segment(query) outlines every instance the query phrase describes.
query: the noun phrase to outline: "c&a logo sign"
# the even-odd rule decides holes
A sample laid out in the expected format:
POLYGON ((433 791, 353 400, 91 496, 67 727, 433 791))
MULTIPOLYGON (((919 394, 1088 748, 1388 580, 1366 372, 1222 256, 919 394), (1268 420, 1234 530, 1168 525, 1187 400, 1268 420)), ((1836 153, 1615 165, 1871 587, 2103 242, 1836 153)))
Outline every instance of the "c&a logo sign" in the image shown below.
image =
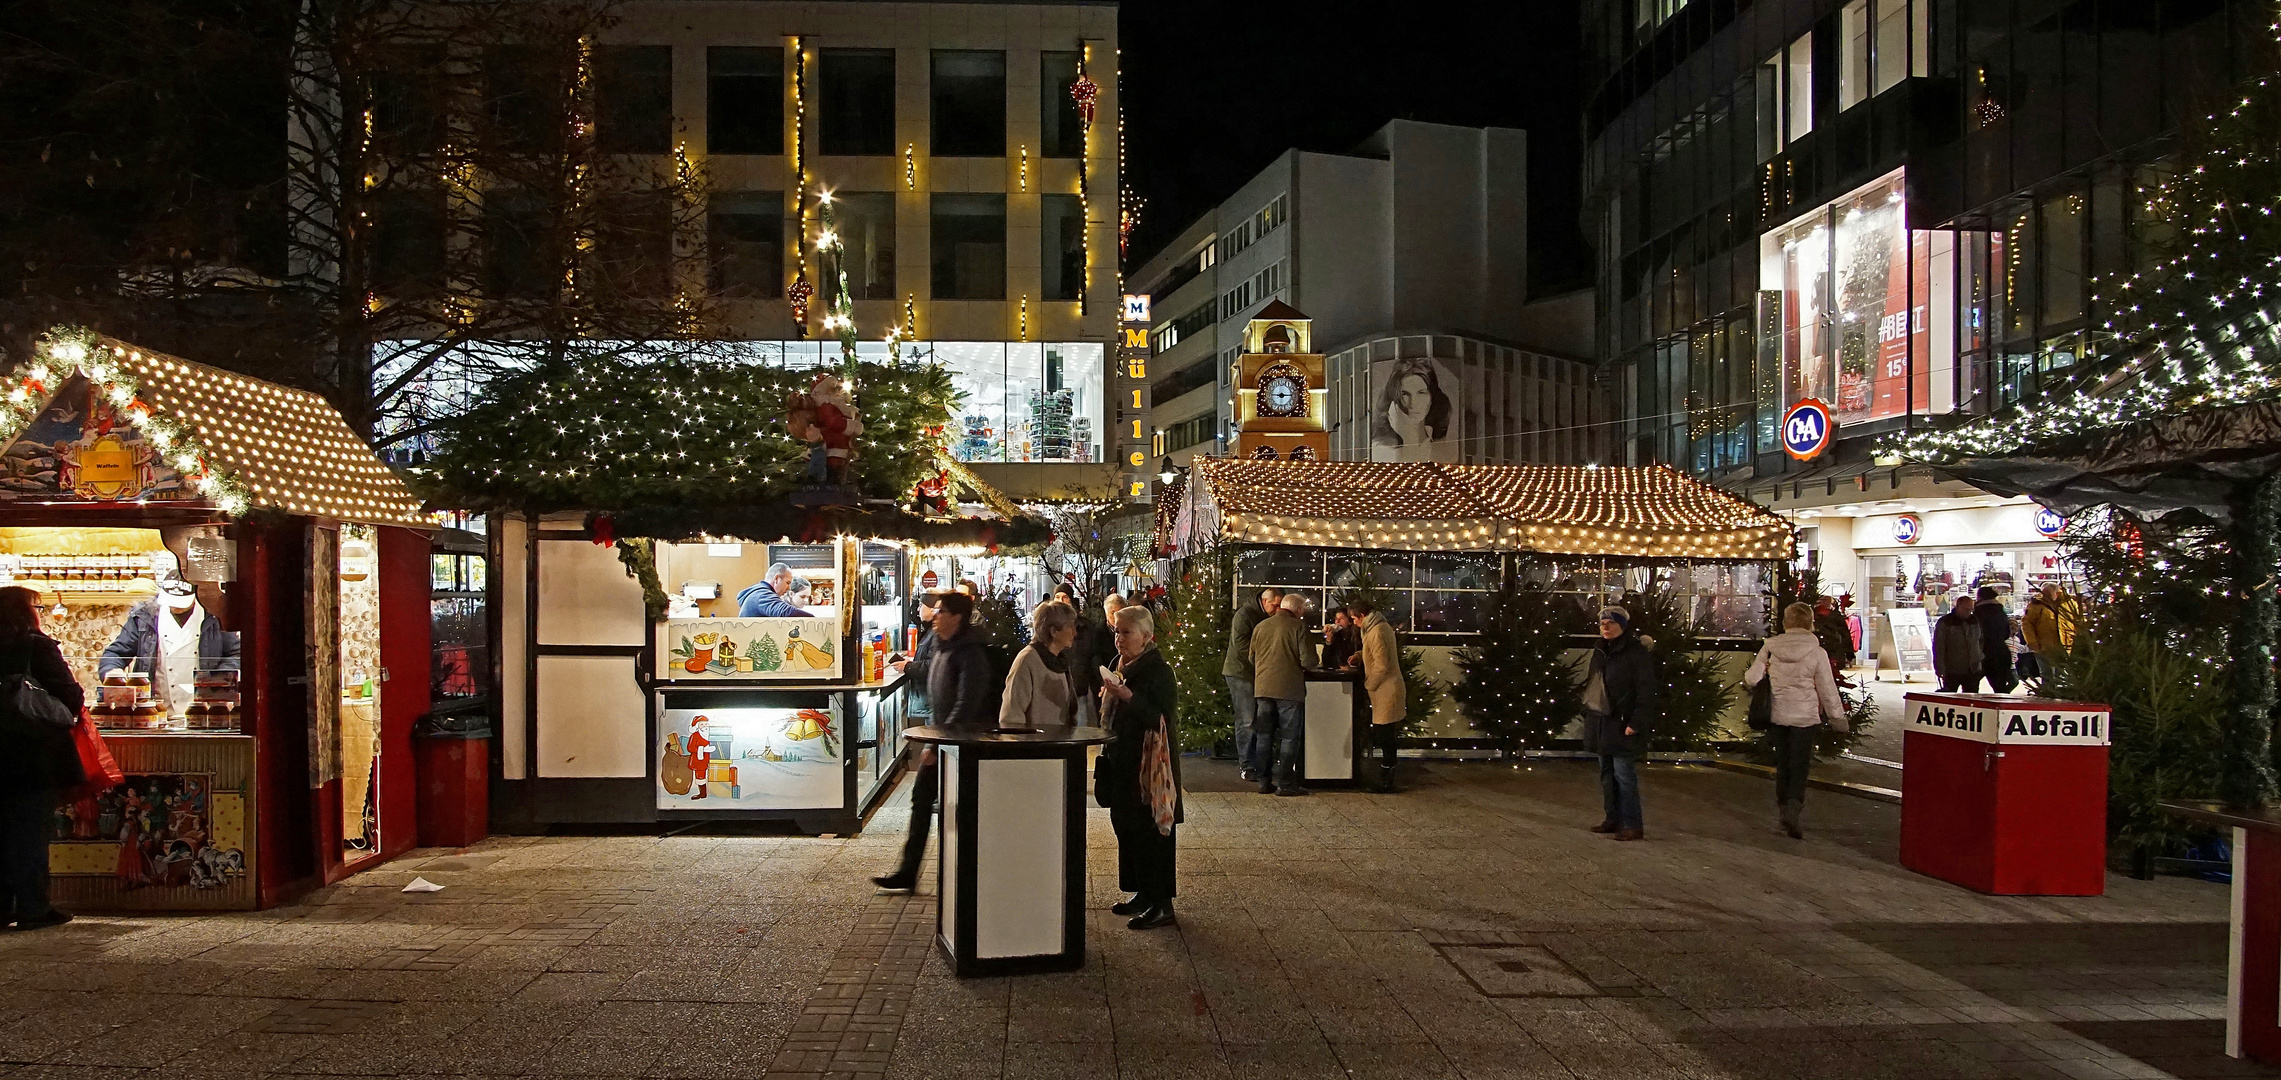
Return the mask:
POLYGON ((1810 460, 1825 451, 1834 440, 1835 423, 1829 408, 1817 400, 1809 398, 1795 403, 1782 419, 1781 440, 1786 453, 1800 461, 1810 460))

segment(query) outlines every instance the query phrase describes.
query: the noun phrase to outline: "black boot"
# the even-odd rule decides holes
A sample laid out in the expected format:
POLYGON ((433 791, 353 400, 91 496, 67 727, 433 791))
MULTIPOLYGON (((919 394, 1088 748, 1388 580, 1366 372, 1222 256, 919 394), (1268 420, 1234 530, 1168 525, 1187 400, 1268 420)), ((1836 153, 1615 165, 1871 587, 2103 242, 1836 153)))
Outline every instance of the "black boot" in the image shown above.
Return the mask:
POLYGON ((875 887, 888 892, 915 892, 918 876, 916 870, 901 869, 891 874, 876 876, 871 879, 875 887))
POLYGON ((1153 906, 1149 898, 1145 894, 1137 893, 1130 898, 1112 905, 1109 910, 1114 916, 1133 916, 1143 914, 1153 906))
POLYGON ((1166 898, 1128 922, 1128 928, 1138 930, 1151 929, 1173 924, 1176 920, 1172 902, 1166 898))

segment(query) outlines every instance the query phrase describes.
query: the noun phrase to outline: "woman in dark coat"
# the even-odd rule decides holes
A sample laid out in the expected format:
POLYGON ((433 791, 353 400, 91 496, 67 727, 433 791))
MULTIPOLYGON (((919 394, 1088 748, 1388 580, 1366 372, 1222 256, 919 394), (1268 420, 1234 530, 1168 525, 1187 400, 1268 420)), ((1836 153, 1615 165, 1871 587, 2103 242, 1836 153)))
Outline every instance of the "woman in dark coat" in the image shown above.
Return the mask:
POLYGON ((1619 842, 1643 839, 1644 831, 1636 762, 1645 751, 1658 710, 1660 691, 1656 659, 1631 630, 1628 610, 1612 605, 1599 614, 1600 641, 1592 652, 1585 692, 1584 749, 1599 756, 1605 819, 1590 831, 1614 836, 1619 842))
POLYGON ((1173 899, 1176 894, 1176 825, 1183 820, 1177 726, 1177 683, 1169 665, 1155 648, 1153 618, 1145 608, 1134 606, 1120 608, 1111 619, 1120 661, 1117 671, 1121 680, 1108 682, 1102 689, 1102 711, 1111 737, 1095 767, 1097 802, 1108 809, 1118 842, 1120 886, 1135 895, 1111 907, 1113 914, 1134 916, 1127 925, 1134 929, 1154 928, 1174 923, 1173 899), (1169 751, 1174 825, 1169 831, 1159 832, 1143 781, 1143 735, 1152 730, 1161 730, 1169 751))
MULTIPOLYGON (((79 770, 68 732, 18 727, 14 723, 0 722, 0 904, 0 924, 27 930, 69 922, 72 916, 51 906, 48 895, 48 845, 60 785, 77 782, 79 770)), ((85 695, 54 641, 39 631, 37 593, 24 587, 0 587, 0 684, 15 675, 26 675, 76 715, 81 713, 85 695)))

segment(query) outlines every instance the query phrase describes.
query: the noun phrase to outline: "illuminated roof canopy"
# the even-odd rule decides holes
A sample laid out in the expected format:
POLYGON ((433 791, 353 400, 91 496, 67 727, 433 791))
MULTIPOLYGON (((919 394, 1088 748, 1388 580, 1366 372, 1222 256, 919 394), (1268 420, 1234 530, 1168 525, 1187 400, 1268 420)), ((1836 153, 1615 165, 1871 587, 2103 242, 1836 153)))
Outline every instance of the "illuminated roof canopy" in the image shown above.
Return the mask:
POLYGON ((1770 511, 1663 466, 1621 467, 1363 462, 1301 462, 1198 458, 1191 481, 1180 486, 1181 505, 1170 532, 1175 555, 1189 554, 1218 541, 1414 551, 1521 551, 1547 554, 1738 561, 1785 559, 1793 556, 1792 526, 1770 511))

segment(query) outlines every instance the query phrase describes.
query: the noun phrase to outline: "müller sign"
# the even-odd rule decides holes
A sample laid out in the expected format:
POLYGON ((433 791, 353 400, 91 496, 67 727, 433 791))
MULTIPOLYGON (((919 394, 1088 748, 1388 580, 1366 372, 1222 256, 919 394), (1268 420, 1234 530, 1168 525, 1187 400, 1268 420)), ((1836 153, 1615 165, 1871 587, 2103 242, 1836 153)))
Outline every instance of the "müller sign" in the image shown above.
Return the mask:
POLYGON ((2058 707, 2030 699, 1987 697, 1972 695, 1909 695, 1907 721, 1910 730, 1985 743, 2102 746, 2111 745, 2110 712, 2100 707, 2073 705, 2058 707))

